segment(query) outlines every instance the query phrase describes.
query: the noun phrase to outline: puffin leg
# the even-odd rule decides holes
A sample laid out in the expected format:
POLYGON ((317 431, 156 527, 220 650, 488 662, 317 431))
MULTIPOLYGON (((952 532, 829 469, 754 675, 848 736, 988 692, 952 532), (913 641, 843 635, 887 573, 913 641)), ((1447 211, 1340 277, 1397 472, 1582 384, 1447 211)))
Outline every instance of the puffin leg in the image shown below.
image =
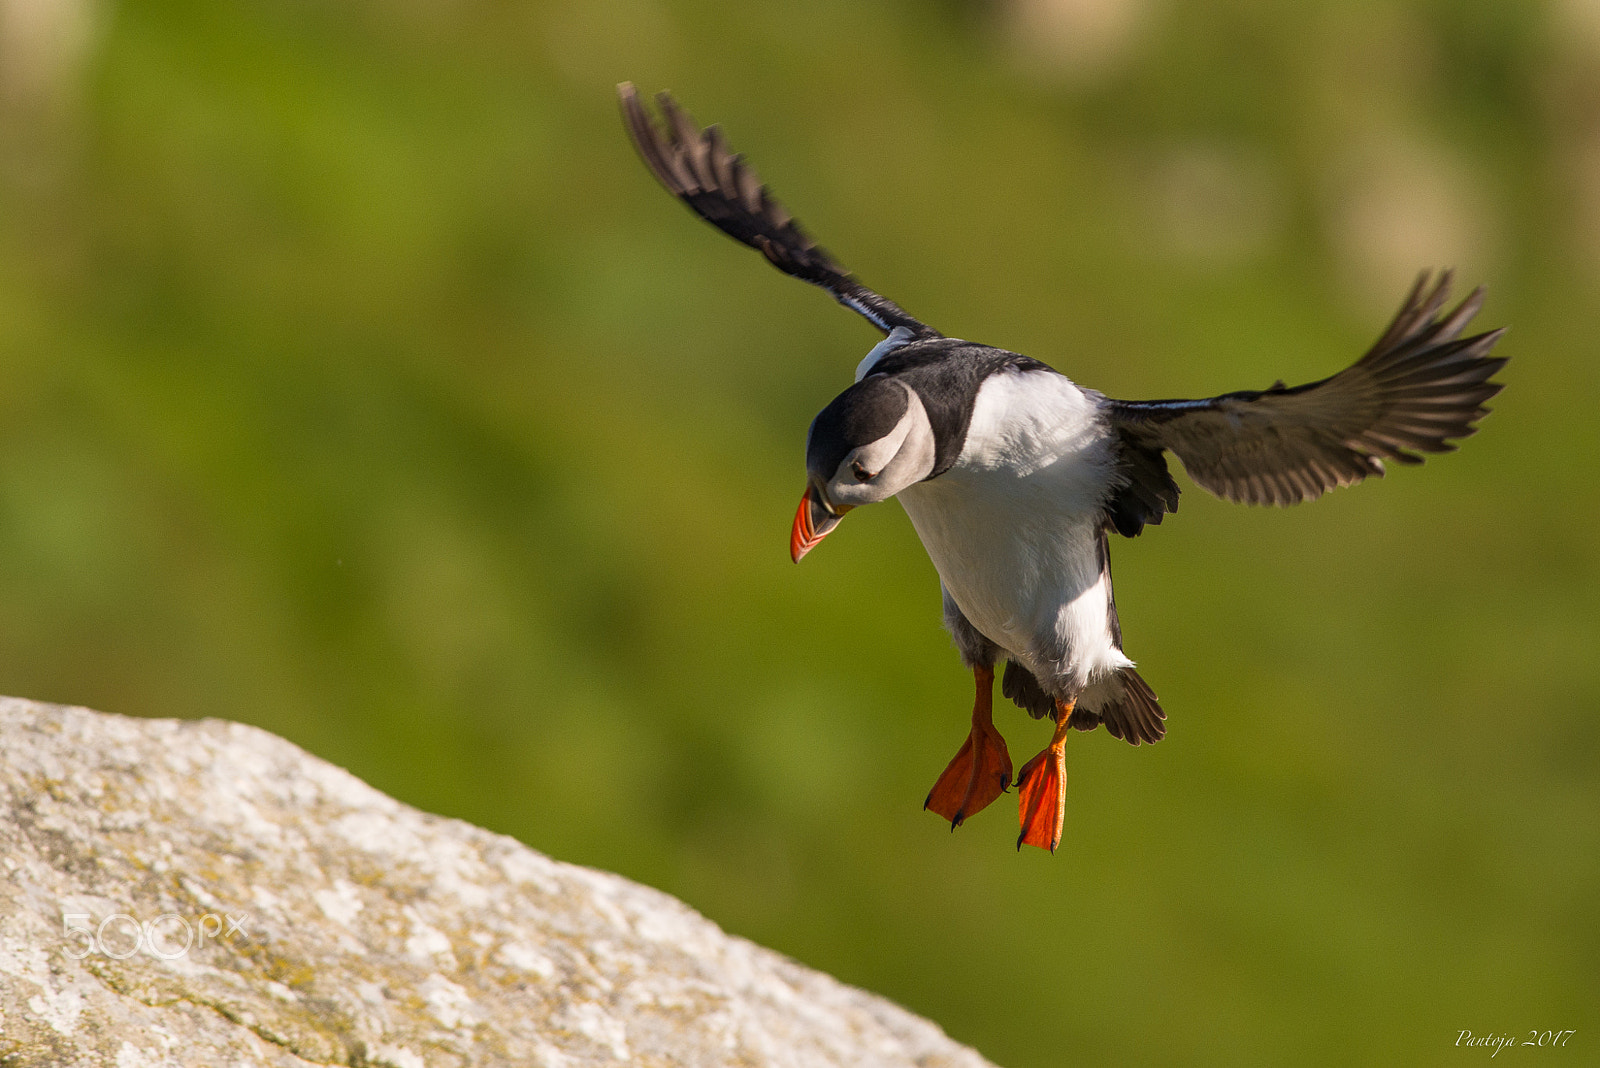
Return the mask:
POLYGON ((1055 716, 1056 725, 1052 739, 1048 746, 1024 766, 1018 776, 1020 832, 1017 845, 1018 849, 1025 844, 1055 851, 1060 842, 1064 820, 1066 775, 1064 760, 1064 743, 1075 702, 1058 701, 1055 716))
POLYGON ((950 821, 953 830, 967 818, 986 807, 1008 788, 1012 772, 1012 765, 1004 740, 992 724, 993 666, 974 667, 976 691, 971 730, 964 744, 939 778, 927 797, 924 806, 950 821))

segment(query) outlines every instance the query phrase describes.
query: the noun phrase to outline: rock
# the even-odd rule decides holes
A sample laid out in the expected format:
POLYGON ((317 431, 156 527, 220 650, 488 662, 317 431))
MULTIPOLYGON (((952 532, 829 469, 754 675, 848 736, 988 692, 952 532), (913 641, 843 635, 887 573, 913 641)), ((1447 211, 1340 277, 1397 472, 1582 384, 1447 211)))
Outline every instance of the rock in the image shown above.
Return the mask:
POLYGON ((0 863, 0 1061, 9 1066, 379 1065, 403 1068, 466 1065, 882 1065, 979 1066, 988 1063, 923 1019, 723 931, 673 898, 620 877, 554 861, 504 836, 411 809, 273 735, 236 723, 137 719, 0 698, 0 863))

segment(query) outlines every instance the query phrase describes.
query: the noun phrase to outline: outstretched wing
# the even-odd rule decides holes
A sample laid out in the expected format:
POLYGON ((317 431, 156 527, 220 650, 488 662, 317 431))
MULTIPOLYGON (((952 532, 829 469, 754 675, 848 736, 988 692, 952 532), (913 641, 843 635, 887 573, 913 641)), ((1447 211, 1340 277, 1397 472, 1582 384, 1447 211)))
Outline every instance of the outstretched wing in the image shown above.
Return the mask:
POLYGON ((686 203, 697 215, 735 239, 762 252, 769 261, 783 272, 825 288, 841 303, 864 316, 886 335, 898 327, 908 328, 914 337, 937 337, 939 333, 912 317, 896 304, 864 286, 820 247, 770 194, 747 162, 728 148, 717 125, 702 131, 665 91, 656 97, 667 127, 664 134, 648 114, 631 82, 617 87, 627 128, 643 161, 665 188, 686 203))
POLYGON ((1464 338, 1458 337, 1482 304, 1484 289, 1477 289, 1453 311, 1442 315, 1452 275, 1447 270, 1430 286, 1427 272, 1420 277, 1396 318, 1374 347, 1354 365, 1325 380, 1291 388, 1278 384, 1264 391, 1240 391, 1202 400, 1108 401, 1110 416, 1119 441, 1122 486, 1108 507, 1112 525, 1129 537, 1177 506, 1178 490, 1167 471, 1162 449, 1175 452, 1196 484, 1225 499, 1241 503, 1291 505, 1384 472, 1384 460, 1421 464, 1421 453, 1453 451, 1451 440, 1470 436, 1488 409, 1481 405, 1503 387, 1487 380, 1507 362, 1488 355, 1504 329, 1464 338))

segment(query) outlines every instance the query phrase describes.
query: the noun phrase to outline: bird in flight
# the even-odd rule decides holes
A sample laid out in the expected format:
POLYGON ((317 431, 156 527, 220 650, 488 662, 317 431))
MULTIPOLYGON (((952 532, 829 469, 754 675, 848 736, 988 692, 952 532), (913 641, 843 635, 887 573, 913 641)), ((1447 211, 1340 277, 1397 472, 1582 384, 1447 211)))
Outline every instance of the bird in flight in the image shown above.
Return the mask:
POLYGON ((807 484, 791 529, 791 557, 798 563, 854 508, 898 496, 941 579, 944 621, 977 687, 968 737, 928 794, 924 805, 957 827, 1009 789, 1013 768, 1005 743, 991 720, 995 666, 1003 659, 1002 695, 1055 726, 1049 744, 1017 773, 1021 844, 1057 849, 1066 806, 1064 744, 1068 729, 1106 731, 1135 746, 1163 738, 1166 714, 1124 650, 1110 574, 1108 535, 1132 537, 1177 509, 1180 495, 1164 454, 1175 453, 1195 483, 1226 501, 1288 506, 1384 472, 1385 461, 1414 465, 1472 433, 1501 384, 1489 380, 1507 361, 1489 354, 1504 330, 1460 337, 1483 301, 1482 287, 1447 311, 1450 272, 1420 276, 1391 325, 1364 356, 1343 371, 1317 382, 1189 400, 1125 401, 1080 386, 1036 358, 944 335, 861 283, 812 239, 767 190, 747 161, 730 150, 716 125, 702 131, 666 92, 656 96, 664 126, 653 119, 629 82, 618 90, 626 126, 642 159, 658 180, 701 218, 764 255, 777 269, 823 288, 886 335, 858 365, 854 382, 815 416, 806 444, 807 484))

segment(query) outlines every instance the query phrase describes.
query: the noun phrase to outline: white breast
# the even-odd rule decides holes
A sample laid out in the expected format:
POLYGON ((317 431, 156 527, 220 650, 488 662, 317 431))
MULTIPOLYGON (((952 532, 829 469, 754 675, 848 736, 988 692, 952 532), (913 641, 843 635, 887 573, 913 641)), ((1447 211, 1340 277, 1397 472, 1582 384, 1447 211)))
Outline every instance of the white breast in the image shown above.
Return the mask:
POLYGON ((1068 688, 1079 688, 1107 672, 1130 663, 1112 643, 1109 626, 1109 587, 1101 575, 1096 546, 1115 462, 1109 432, 1092 399, 1062 375, 1047 371, 1007 371, 989 377, 980 388, 966 442, 956 464, 941 476, 903 490, 899 496, 944 584, 969 622, 1048 685, 1052 678, 1068 688))

